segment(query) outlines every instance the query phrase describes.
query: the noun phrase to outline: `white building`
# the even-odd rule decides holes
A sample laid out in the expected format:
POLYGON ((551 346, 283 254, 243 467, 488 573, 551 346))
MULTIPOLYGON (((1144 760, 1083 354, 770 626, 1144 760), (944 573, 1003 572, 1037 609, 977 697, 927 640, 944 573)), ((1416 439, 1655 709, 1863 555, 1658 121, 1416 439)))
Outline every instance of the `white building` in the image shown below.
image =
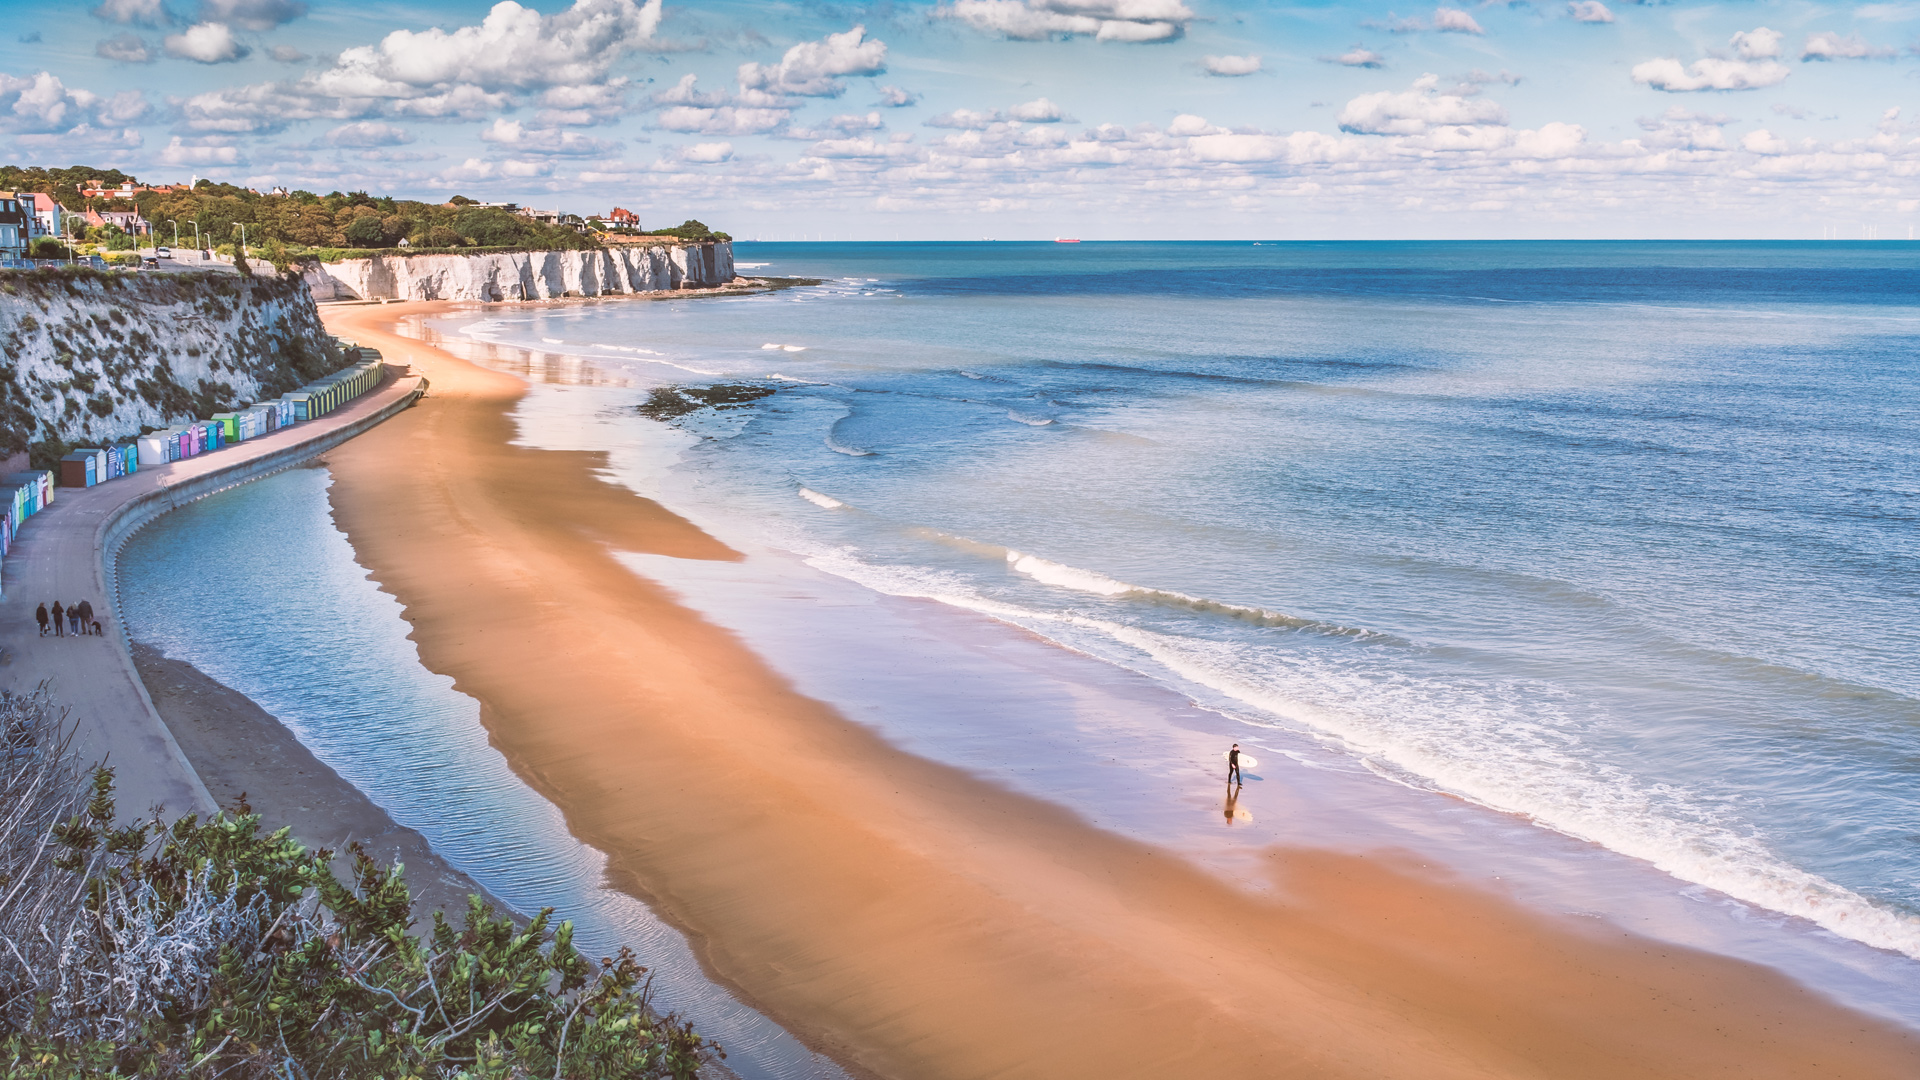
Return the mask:
POLYGON ((63 237, 66 211, 51 195, 43 193, 19 193, 32 219, 30 223, 31 235, 35 238, 43 236, 63 237))

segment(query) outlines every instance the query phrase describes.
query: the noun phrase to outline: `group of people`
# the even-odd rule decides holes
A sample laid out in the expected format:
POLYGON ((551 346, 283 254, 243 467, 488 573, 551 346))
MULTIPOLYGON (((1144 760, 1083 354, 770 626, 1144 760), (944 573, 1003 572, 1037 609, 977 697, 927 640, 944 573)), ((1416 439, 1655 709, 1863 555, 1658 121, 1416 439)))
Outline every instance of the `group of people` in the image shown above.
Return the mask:
POLYGON ((65 636, 70 633, 76 636, 89 635, 101 635, 103 631, 100 622, 96 619, 91 603, 84 599, 64 608, 57 600, 52 604, 50 613, 47 603, 40 604, 35 614, 41 637, 47 636, 50 632, 56 636, 65 636))

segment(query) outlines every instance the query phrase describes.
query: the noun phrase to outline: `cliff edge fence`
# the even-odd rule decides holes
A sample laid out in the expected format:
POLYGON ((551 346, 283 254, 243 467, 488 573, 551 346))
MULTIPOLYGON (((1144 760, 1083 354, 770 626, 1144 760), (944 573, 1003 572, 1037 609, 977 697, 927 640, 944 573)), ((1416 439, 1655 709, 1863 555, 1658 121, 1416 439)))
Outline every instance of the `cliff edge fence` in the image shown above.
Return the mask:
POLYGON ((71 447, 124 442, 142 432, 225 411, 243 403, 279 397, 343 365, 341 354, 320 322, 309 291, 299 279, 200 273, 166 274, 43 270, 0 274, 0 458, 32 449, 35 467, 47 468, 71 447))
POLYGON ((735 278, 730 241, 670 245, 622 245, 600 249, 427 255, 387 254, 329 262, 301 262, 301 278, 317 301, 350 300, 431 300, 497 302, 629 294, 724 286, 735 278))

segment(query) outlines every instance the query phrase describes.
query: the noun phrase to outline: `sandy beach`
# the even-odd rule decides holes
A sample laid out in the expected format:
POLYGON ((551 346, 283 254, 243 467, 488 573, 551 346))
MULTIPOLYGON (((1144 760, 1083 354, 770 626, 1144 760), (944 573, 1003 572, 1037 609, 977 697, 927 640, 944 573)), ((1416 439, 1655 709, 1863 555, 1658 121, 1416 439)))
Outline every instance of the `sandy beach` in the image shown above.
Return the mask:
POLYGON ((563 810, 574 833, 609 855, 617 885, 646 899, 690 937, 712 975, 857 1074, 887 1077, 1810 1077, 1909 1077, 1920 1073, 1920 1038, 1832 1004, 1769 969, 1630 936, 1596 921, 1551 917, 1443 876, 1395 853, 1278 848, 1265 852, 1274 895, 1248 895, 1171 853, 1096 829, 1066 810, 902 752, 788 685, 729 633, 707 623, 614 559, 616 550, 716 561, 739 556, 665 508, 604 481, 600 455, 516 447, 513 411, 526 386, 399 334, 401 322, 445 307, 414 304, 324 308, 327 326, 429 376, 432 393, 415 408, 329 453, 334 511, 363 564, 404 606, 424 663, 478 701, 489 735, 519 774, 563 810))

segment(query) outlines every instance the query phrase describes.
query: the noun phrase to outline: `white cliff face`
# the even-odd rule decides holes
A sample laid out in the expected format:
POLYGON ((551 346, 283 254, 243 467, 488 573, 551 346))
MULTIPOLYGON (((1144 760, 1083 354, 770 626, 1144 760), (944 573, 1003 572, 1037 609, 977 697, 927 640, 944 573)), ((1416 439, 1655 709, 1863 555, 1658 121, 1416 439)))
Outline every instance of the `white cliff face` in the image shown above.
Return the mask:
POLYGON ((0 454, 19 450, 29 442, 55 439, 82 446, 132 438, 144 426, 163 427, 291 390, 338 365, 307 290, 288 278, 243 279, 233 274, 54 274, 40 273, 0 274, 0 454))
POLYGON ((625 294, 720 286, 735 278, 730 242, 679 246, 618 246, 597 250, 433 255, 390 255, 302 265, 302 276, 316 300, 379 299, 480 301, 489 302, 625 294))

